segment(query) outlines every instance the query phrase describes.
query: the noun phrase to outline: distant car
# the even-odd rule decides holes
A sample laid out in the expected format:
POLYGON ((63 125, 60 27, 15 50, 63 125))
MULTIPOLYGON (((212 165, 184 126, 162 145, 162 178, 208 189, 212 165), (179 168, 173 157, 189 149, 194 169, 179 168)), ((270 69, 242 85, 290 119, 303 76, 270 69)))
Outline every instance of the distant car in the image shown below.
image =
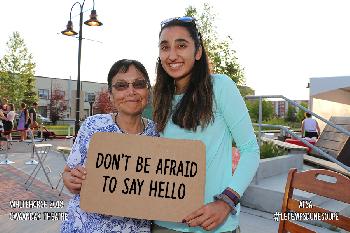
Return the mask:
MULTIPOLYGON (((47 124, 48 124, 52 123, 50 119, 42 116, 42 115, 37 113, 37 119, 38 123, 47 124)), ((16 113, 15 121, 18 125, 19 118, 19 114, 16 113)))
POLYGON ((40 121, 44 124, 51 123, 51 120, 48 118, 44 117, 40 114, 37 114, 37 118, 39 122, 40 121))

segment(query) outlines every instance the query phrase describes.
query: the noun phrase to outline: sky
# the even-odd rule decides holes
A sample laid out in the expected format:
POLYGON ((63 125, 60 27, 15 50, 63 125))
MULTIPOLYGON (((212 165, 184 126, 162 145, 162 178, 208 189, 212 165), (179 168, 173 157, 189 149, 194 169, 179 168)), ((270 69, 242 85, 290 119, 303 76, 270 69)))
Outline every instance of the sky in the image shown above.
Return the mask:
MULTIPOLYGON (((244 68, 246 84, 255 90, 257 95, 282 95, 294 100, 309 99, 309 91, 306 87, 311 77, 325 77, 350 75, 350 1, 346 0, 192 0, 156 0, 152 1, 132 0, 125 1, 95 0, 95 7, 99 20, 103 23, 103 27, 90 27, 83 25, 81 76, 81 81, 106 82, 108 70, 114 62, 122 58, 137 59, 144 64, 151 78, 151 84, 155 82, 155 65, 158 54, 158 36, 161 21, 168 18, 184 15, 185 9, 191 5, 201 10, 205 1, 212 6, 217 18, 215 22, 220 37, 230 36, 232 40, 231 47, 236 50, 239 64, 244 68)), ((0 0, 3 22, 0 35, 0 59, 7 51, 6 43, 13 32, 18 31, 23 38, 36 63, 36 75, 56 78, 77 79, 78 38, 63 36, 60 32, 65 29, 74 0, 36 0, 30 1, 10 0, 0 0)), ((79 30, 79 8, 77 4, 72 10, 72 19, 75 31, 79 30)), ((86 0, 84 7, 84 21, 88 19, 94 1, 86 0)))

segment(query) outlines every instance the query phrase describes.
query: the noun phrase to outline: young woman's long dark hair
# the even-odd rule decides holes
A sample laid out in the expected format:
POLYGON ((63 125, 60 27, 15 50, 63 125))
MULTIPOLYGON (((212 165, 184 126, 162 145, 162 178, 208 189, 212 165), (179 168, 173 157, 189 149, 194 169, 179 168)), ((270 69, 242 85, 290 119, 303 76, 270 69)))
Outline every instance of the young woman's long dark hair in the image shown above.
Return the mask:
POLYGON ((164 28, 174 26, 182 26, 189 32, 191 37, 195 43, 196 53, 201 46, 202 48, 202 55, 200 59, 195 61, 192 71, 190 81, 180 102, 175 107, 173 113, 172 112, 172 101, 175 91, 174 79, 168 75, 162 66, 159 57, 157 63, 157 75, 156 82, 153 93, 153 119, 157 125, 157 131, 162 132, 164 128, 172 113, 172 122, 181 127, 195 132, 198 126, 204 127, 214 120, 213 111, 213 86, 210 73, 207 55, 198 31, 194 22, 184 22, 174 19, 163 26, 159 34, 160 35, 164 28))

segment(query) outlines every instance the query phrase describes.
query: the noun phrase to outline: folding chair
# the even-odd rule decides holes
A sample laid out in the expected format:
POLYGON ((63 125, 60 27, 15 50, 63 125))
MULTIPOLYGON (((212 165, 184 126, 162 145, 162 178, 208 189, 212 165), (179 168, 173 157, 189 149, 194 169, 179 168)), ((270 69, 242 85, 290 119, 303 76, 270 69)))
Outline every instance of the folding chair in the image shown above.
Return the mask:
POLYGON ((52 144, 36 144, 35 142, 33 133, 31 129, 28 129, 29 136, 30 136, 33 147, 33 152, 36 156, 38 160, 38 162, 32 172, 28 178, 25 183, 27 191, 31 185, 36 177, 40 169, 42 169, 46 178, 52 189, 54 189, 54 188, 50 179, 48 175, 51 171, 49 167, 47 165, 46 168, 48 168, 48 172, 44 167, 44 163, 50 150, 52 146, 52 144))
MULTIPOLYGON (((297 169, 293 168, 289 172, 284 195, 282 207, 282 214, 287 212, 306 213, 330 213, 330 211, 312 204, 306 208, 301 208, 304 206, 300 206, 300 200, 294 199, 293 194, 294 189, 300 190, 339 201, 350 204, 350 178, 333 171, 321 169, 313 169, 305 171, 297 172, 297 169), (330 180, 335 178, 335 182, 330 180)), ((284 219, 280 221, 278 232, 281 233, 289 232, 294 233, 294 232, 303 233, 314 233, 316 232, 298 224, 295 221, 285 220, 284 219)), ((327 219, 329 220, 321 219, 322 221, 345 230, 350 231, 350 217, 338 214, 338 220, 329 218, 327 219)))
POLYGON ((8 155, 9 143, 8 145, 9 141, 8 142, 7 138, 4 137, 0 137, 0 141, 5 141, 6 143, 5 155, 5 159, 1 161, 0 160, 0 165, 6 165, 16 163, 8 159, 8 155))
MULTIPOLYGON (((58 146, 56 149, 62 156, 65 162, 67 161, 67 158, 66 157, 70 154, 71 150, 71 148, 70 147, 66 147, 58 146)), ((60 175, 60 178, 56 186, 56 189, 58 189, 58 187, 60 184, 60 183, 63 179, 62 172, 60 175)), ((60 196, 63 190, 64 186, 64 184, 62 184, 61 191, 60 189, 59 196, 60 196)))
MULTIPOLYGON (((40 137, 42 138, 35 138, 33 131, 30 128, 31 132, 29 136, 30 138, 29 140, 25 140, 23 141, 29 145, 32 144, 33 140, 34 140, 35 143, 43 142, 44 140, 44 138, 40 137)), ((27 165, 37 165, 38 163, 38 162, 35 158, 34 143, 33 146, 30 160, 24 163, 27 165)))

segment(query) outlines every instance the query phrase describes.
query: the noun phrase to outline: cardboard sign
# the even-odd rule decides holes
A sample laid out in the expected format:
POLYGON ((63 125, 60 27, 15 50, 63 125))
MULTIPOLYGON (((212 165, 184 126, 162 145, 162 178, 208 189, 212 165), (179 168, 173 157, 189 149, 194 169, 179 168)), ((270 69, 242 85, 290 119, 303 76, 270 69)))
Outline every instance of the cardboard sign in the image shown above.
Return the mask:
POLYGON ((87 176, 82 186, 81 193, 81 208, 85 211, 111 215, 143 219, 179 222, 186 216, 204 204, 205 172, 205 146, 201 141, 168 139, 153 137, 100 132, 93 135, 90 142, 86 167, 87 171, 87 176))

